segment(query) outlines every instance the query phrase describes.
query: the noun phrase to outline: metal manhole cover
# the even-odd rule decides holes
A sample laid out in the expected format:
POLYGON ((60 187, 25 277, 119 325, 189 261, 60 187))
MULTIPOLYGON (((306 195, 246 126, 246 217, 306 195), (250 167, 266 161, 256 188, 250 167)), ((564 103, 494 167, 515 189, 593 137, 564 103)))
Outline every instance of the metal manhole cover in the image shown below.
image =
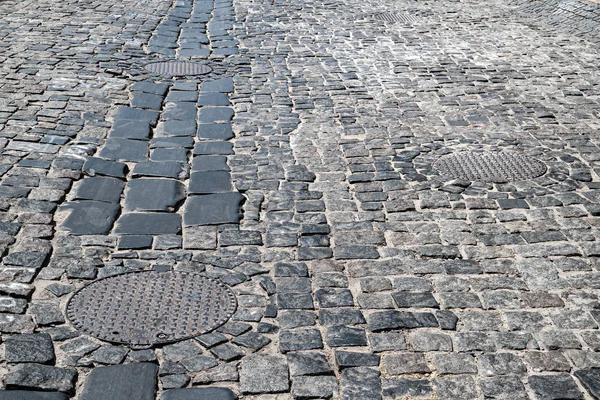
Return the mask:
POLYGON ((534 158, 528 156, 511 153, 499 152, 473 152, 467 151, 443 156, 436 160, 433 165, 440 173, 461 179, 473 181, 503 183, 503 182, 527 180, 541 176, 547 171, 546 166, 540 161, 534 158))
POLYGON ((401 14, 386 12, 382 13, 378 13, 373 15, 374 18, 378 20, 389 22, 418 23, 418 18, 411 14, 401 14))
POLYGON ((156 62, 145 65, 145 69, 151 72, 162 75, 173 76, 189 76, 206 74, 211 72, 212 68, 207 65, 199 63, 183 61, 166 61, 162 62, 156 62))
POLYGON ((171 271, 167 272, 143 271, 118 275, 98 280, 80 289, 72 296, 67 305, 67 318, 78 330, 101 340, 127 344, 135 348, 146 348, 156 344, 174 342, 203 334, 219 327, 231 317, 237 308, 237 301, 231 289, 220 281, 192 273, 171 271))

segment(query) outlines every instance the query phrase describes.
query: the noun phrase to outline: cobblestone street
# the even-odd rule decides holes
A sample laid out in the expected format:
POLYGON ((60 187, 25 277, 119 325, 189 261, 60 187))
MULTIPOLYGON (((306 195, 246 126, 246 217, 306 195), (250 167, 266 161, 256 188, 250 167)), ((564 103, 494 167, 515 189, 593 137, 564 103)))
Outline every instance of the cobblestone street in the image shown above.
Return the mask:
POLYGON ((0 0, 0 400, 285 400, 289 399, 550 400, 600 399, 600 2, 588 0, 437 0, 301 0, 102 0, 0 0))

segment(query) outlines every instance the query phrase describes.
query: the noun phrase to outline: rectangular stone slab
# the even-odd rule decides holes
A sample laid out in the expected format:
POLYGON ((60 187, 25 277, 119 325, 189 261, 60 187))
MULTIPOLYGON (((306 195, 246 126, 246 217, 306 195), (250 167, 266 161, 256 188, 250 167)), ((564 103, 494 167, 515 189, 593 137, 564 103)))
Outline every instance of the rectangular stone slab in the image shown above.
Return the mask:
POLYGON ((149 123, 144 121, 134 120, 119 119, 114 122, 112 127, 109 133, 109 138, 121 138, 130 139, 145 140, 149 138, 150 132, 150 127, 149 123))
POLYGON ((133 177, 146 176, 150 176, 172 178, 183 178, 187 176, 187 168, 184 164, 177 162, 140 162, 133 168, 133 177))
POLYGON ((206 194, 232 192, 233 188, 231 181, 231 177, 229 171, 201 171, 197 172, 192 172, 188 190, 190 194, 206 194))
POLYGON ((234 137, 231 125, 227 123, 228 124, 214 124, 199 124, 197 134, 198 137, 204 139, 213 139, 228 140, 234 137))
POLYGON ((144 141, 133 140, 117 138, 109 138, 106 142, 104 148, 100 151, 99 155, 104 158, 117 161, 146 161, 148 156, 148 143, 144 141))
POLYGON ((195 388, 173 389, 163 392, 160 400, 234 400, 237 398, 231 390, 227 388, 214 388, 195 388))
POLYGON ((212 123, 220 121, 227 122, 231 120, 234 114, 233 108, 229 107, 204 107, 206 108, 201 108, 198 115, 198 119, 200 123, 212 123))
POLYGON ((88 377, 80 398, 80 400, 98 400, 102 399, 119 400, 154 400, 157 381, 158 365, 151 363, 132 363, 128 364, 94 368, 88 377))
POLYGON ((148 123, 153 126, 155 126, 159 116, 159 113, 156 111, 145 110, 132 108, 128 107, 119 107, 114 117, 115 120, 122 119, 135 120, 140 121, 144 121, 148 123))
POLYGON ((69 398, 66 394, 57 392, 38 392, 34 391, 12 390, 4 391, 6 390, 0 390, 0 400, 68 400, 69 398))
POLYGON ((244 196, 236 192, 222 193, 189 197, 185 205, 184 222, 185 226, 200 225, 213 225, 231 223, 238 223, 242 217, 242 211, 241 206, 244 200, 244 196))
POLYGON ((179 121, 173 120, 160 122, 156 130, 156 137, 170 137, 174 136, 178 137, 185 136, 193 137, 196 133, 196 124, 195 120, 183 121, 179 121))
POLYGON ((224 93, 233 92, 234 87, 232 78, 222 78, 216 80, 204 82, 201 85, 201 92, 219 92, 224 93))
POLYGON ((180 215, 172 213, 130 213, 121 215, 114 230, 115 234, 149 235, 172 234, 178 234, 181 230, 181 219, 180 215))
POLYGON ((194 149, 194 155, 225 155, 234 154, 233 149, 233 144, 228 142, 219 142, 215 141, 213 142, 203 142, 197 143, 194 149))
POLYGON ((116 178, 102 177, 91 177, 83 179, 80 184, 76 194, 73 200, 89 200, 115 203, 119 203, 124 186, 124 182, 116 178))
POLYGON ((109 203, 94 201, 77 201, 64 203, 60 209, 70 210, 70 214, 62 224, 61 227, 69 232, 73 235, 99 235, 108 234, 120 210, 120 205, 113 203, 109 203))
POLYGON ((128 170, 127 165, 123 163, 113 161, 109 161, 94 157, 89 157, 86 161, 84 165, 83 170, 86 174, 91 175, 102 175, 115 177, 120 178, 125 178, 126 174, 128 170))
POLYGON ((228 171, 230 170, 227 164, 227 156, 198 156, 193 159, 192 171, 228 171))
POLYGON ((140 211, 172 211, 178 203, 185 198, 185 189, 182 183, 176 180, 170 179, 134 179, 127 183, 127 193, 125 201, 125 210, 140 211))

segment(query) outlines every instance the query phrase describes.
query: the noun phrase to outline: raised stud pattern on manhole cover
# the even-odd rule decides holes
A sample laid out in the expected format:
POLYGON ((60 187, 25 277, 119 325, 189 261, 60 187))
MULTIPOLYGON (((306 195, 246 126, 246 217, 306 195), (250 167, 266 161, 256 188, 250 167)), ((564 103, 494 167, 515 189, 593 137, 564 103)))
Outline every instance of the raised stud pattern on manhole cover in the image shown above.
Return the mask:
POLYGON ((540 161, 534 158, 528 156, 511 153, 501 152, 476 152, 466 151, 443 156, 434 162, 434 168, 438 170, 441 174, 450 176, 456 178, 474 181, 501 183, 505 182, 526 180, 538 177, 542 175, 546 172, 546 166, 540 161))
POLYGON ((225 323, 233 314, 237 307, 237 302, 234 294, 230 288, 220 281, 192 273, 173 271, 165 272, 143 271, 118 275, 97 280, 77 291, 71 298, 67 306, 67 318, 80 331, 104 341, 128 344, 135 348, 146 348, 156 344, 173 342, 196 336, 213 330, 225 323))
POLYGON ((175 76, 189 76, 206 74, 211 72, 212 68, 207 65, 199 63, 183 61, 167 61, 163 62, 156 62, 148 64, 144 67, 149 71, 160 75, 175 76))
POLYGON ((400 14, 394 13, 387 12, 383 13, 374 14, 373 17, 378 20, 389 22, 417 23, 419 19, 413 15, 409 14, 400 14))

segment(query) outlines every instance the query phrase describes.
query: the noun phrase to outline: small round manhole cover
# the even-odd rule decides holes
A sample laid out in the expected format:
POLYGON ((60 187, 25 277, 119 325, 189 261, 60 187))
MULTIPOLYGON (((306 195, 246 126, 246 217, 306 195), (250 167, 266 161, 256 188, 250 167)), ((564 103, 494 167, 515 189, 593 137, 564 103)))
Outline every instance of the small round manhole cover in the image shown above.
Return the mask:
POLYGON ((546 167, 543 163, 536 159, 528 156, 511 153, 499 152, 473 152, 467 151, 443 156, 434 162, 434 168, 444 175, 448 175, 456 178, 474 181, 500 183, 512 181, 518 181, 530 179, 538 177, 542 175, 546 172, 546 167))
POLYGON ((72 296, 67 305, 67 318, 78 330, 104 341, 123 343, 138 348, 146 348, 156 344, 174 342, 203 334, 219 327, 231 317, 237 308, 237 302, 234 294, 230 288, 221 282, 198 274, 172 271, 167 272, 143 271, 118 275, 98 280, 80 289, 72 296))
POLYGON ((373 15, 374 18, 381 21, 392 22, 414 23, 418 22, 418 18, 411 14, 400 14, 389 12, 382 13, 378 13, 373 15))
POLYGON ((148 64, 144 67, 149 71, 160 75, 175 76, 189 76, 206 74, 211 72, 212 68, 207 65, 199 63, 183 61, 167 61, 163 62, 156 62, 148 64))

